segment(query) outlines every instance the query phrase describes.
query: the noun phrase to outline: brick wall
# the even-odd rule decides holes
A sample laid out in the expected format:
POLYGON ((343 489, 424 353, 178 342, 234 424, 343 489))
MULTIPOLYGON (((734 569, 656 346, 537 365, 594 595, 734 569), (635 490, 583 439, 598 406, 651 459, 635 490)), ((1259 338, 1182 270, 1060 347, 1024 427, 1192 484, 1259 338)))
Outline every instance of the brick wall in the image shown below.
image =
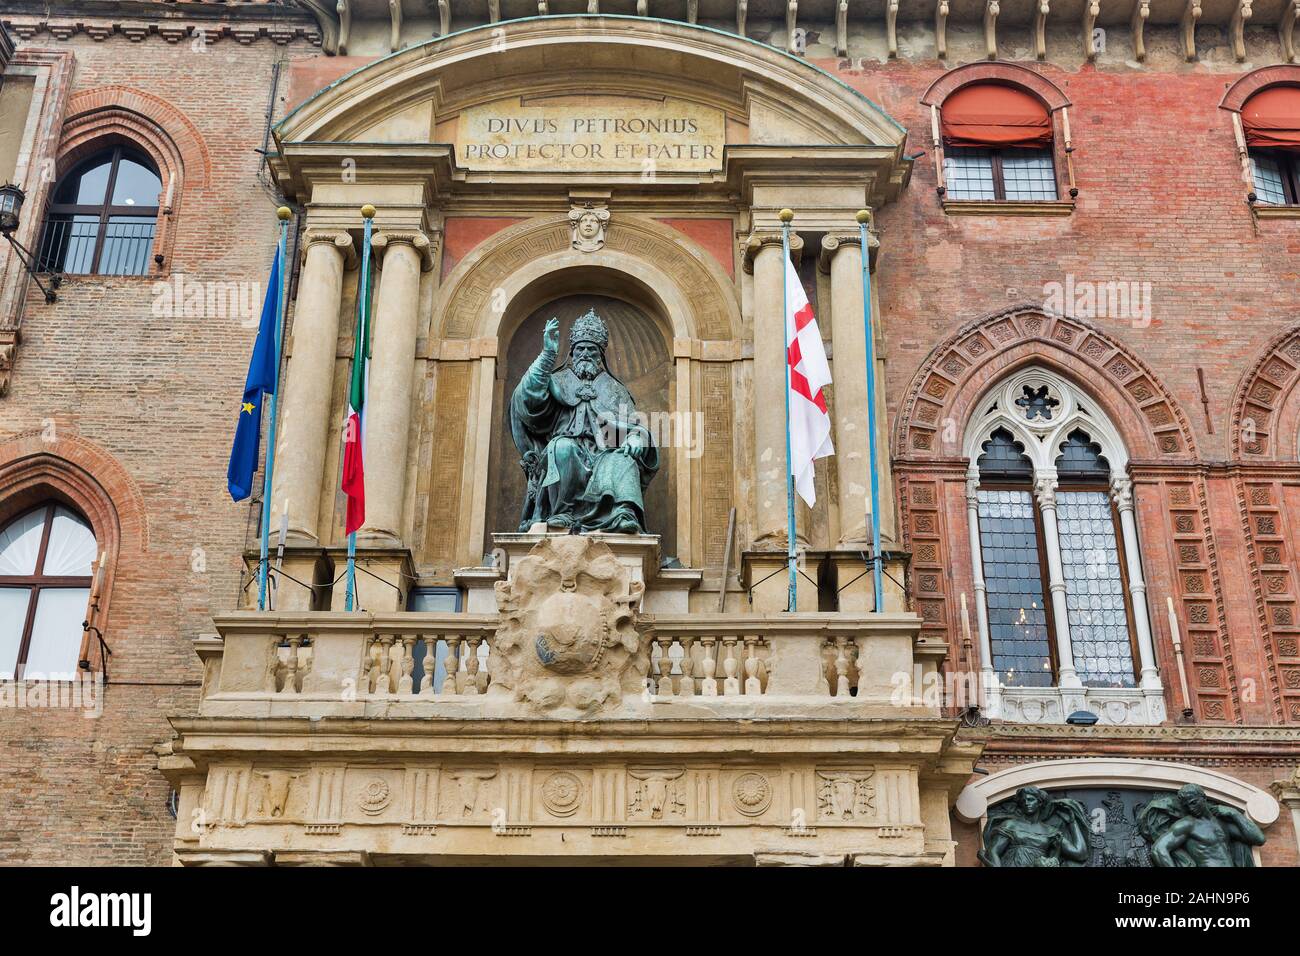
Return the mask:
MULTIPOLYGON (((199 137, 190 162, 207 164, 203 185, 184 194, 175 223, 174 253, 165 270, 146 277, 68 277, 51 307, 34 293, 28 298, 10 393, 0 403, 0 446, 38 432, 87 444, 118 463, 134 487, 112 495, 123 521, 137 494, 144 527, 142 552, 117 567, 106 634, 112 653, 103 717, 88 720, 76 711, 21 709, 0 712, 0 863, 169 863, 172 822, 167 812, 168 786, 156 769, 155 745, 171 737, 165 716, 193 709, 201 670, 189 642, 212 629, 211 615, 234 606, 250 514, 248 503, 232 504, 225 489, 225 476, 234 421, 255 329, 238 314, 185 318, 156 314, 158 282, 265 281, 276 241, 275 198, 258 171, 274 64, 319 53, 303 40, 287 45, 223 42, 196 52, 189 43, 131 42, 119 35, 97 43, 82 34, 55 46, 76 51, 73 102, 92 102, 94 90, 119 86, 147 94, 180 130, 190 126, 199 137)), ((277 112, 282 109, 288 84, 281 82, 277 112)), ((260 314, 261 286, 252 307, 260 314)), ((192 164, 186 180, 200 181, 192 164)))

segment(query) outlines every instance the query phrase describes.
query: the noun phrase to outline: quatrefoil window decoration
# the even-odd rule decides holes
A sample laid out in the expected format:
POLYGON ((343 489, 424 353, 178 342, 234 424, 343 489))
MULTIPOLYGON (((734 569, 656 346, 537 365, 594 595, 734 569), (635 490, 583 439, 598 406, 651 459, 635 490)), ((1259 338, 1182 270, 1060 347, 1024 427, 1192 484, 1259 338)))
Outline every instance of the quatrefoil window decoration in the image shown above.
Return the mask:
POLYGON ((1015 404, 1022 409, 1026 420, 1032 421, 1037 417, 1049 422, 1053 417, 1053 410, 1061 404, 1060 400, 1049 394, 1049 385, 1044 384, 1036 388, 1030 385, 1024 385, 1022 389, 1022 395, 1015 400, 1015 404))

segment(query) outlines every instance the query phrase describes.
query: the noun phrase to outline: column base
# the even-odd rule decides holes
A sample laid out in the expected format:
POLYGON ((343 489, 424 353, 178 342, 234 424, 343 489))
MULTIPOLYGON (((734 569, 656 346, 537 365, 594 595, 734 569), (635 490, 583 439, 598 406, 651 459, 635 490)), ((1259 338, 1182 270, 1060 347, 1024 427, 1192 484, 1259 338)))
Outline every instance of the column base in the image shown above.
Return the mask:
POLYGON ((885 612, 906 612, 908 598, 902 585, 905 579, 908 556, 898 552, 882 551, 883 559, 882 592, 883 608, 875 608, 874 579, 869 556, 863 550, 838 550, 826 553, 825 558, 831 562, 838 599, 838 610, 849 613, 871 613, 878 610, 885 612))
MULTIPOLYGON (((356 592, 352 609, 383 613, 406 610, 410 587, 414 577, 414 566, 410 551, 404 548, 356 548, 356 592)), ((345 611, 347 584, 345 576, 347 564, 347 548, 331 548, 326 552, 332 560, 337 582, 333 585, 329 610, 345 611)))
MULTIPOLYGON (((770 551, 746 551, 741 554, 741 586, 750 593, 753 613, 778 613, 788 610, 788 555, 782 552, 770 551)), ((816 612, 819 608, 817 578, 817 562, 805 553, 805 564, 797 579, 796 610, 816 612)))
MULTIPOLYGON (((277 557, 274 549, 269 556, 267 609, 284 612, 327 610, 332 567, 324 548, 312 545, 286 547, 277 569, 277 557)), ((241 609, 253 610, 257 609, 258 593, 259 551, 251 551, 244 554, 247 572, 240 603, 241 609)))

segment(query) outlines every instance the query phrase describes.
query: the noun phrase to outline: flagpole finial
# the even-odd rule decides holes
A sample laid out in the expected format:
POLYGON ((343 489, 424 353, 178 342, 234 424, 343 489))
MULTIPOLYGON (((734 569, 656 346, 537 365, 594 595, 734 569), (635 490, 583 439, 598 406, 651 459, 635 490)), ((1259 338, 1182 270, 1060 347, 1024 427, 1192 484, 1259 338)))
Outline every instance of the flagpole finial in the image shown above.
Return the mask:
POLYGON ((871 216, 870 210, 864 209, 858 211, 855 217, 856 221, 860 224, 865 224, 869 223, 871 216))
POLYGON ((288 221, 292 216, 292 210, 287 206, 282 206, 277 209, 277 216, 280 221, 288 221))
POLYGON ((778 216, 782 222, 787 224, 793 220, 794 216, 794 211, 788 208, 784 208, 779 211, 778 216))
POLYGON ((370 220, 375 217, 377 210, 372 204, 364 204, 361 209, 361 214, 364 219, 370 220))

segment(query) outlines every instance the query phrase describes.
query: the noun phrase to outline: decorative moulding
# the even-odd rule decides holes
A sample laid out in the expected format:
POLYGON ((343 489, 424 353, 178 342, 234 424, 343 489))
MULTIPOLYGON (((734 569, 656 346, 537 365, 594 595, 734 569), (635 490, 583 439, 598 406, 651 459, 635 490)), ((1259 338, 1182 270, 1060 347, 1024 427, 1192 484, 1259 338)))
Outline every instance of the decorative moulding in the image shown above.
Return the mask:
POLYGON ((1187 784, 1198 784, 1210 798, 1242 809, 1260 826, 1267 827, 1277 820, 1280 811, 1277 799, 1266 791, 1214 770, 1166 761, 1125 758, 1077 758, 1041 762, 1013 767, 987 776, 965 787, 956 801, 955 810, 958 818, 967 823, 976 823, 986 815, 988 808, 1026 786, 1037 786, 1046 790, 1091 787, 1126 787, 1175 790, 1187 784))
POLYGON ((949 215, 1038 217, 1069 216, 1074 212, 1075 203, 1069 200, 1047 201, 1006 201, 960 200, 944 199, 943 204, 944 211, 949 215))

